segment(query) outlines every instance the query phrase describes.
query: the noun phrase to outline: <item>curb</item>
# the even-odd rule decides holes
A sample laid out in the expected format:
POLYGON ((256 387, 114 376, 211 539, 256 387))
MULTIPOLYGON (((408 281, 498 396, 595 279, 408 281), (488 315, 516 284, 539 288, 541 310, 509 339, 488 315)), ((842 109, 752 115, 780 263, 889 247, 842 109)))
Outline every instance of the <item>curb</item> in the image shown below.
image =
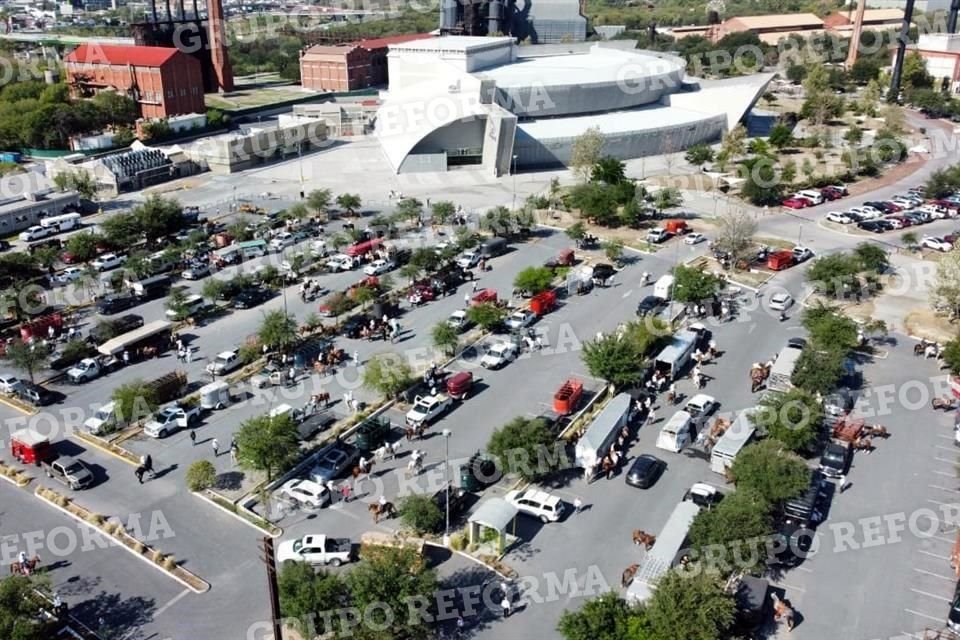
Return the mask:
POLYGON ((509 581, 513 579, 491 566, 485 563, 481 560, 465 552, 448 547, 438 543, 424 540, 424 545, 444 549, 467 559, 486 568, 504 580, 509 581))
MULTIPOLYGON (((272 538, 277 538, 283 534, 283 529, 274 525, 279 531, 278 533, 273 533, 256 525, 238 514, 231 511, 199 492, 191 492, 191 494, 206 502, 216 508, 260 532, 265 534, 272 538)), ((243 507, 236 506, 239 509, 243 507)))
MULTIPOLYGON (((68 437, 72 438, 95 448, 101 452, 112 456, 130 465, 135 467, 139 466, 139 462, 134 462, 122 455, 102 445, 94 440, 89 440, 75 432, 71 432, 68 437)), ((132 456, 134 455, 118 445, 114 445, 126 452, 132 456)))
POLYGON ((0 479, 6 480, 6 481, 14 486, 14 487, 22 489, 26 489, 26 488, 34 478, 28 475, 29 479, 25 484, 18 484, 14 479, 10 478, 4 474, 0 474, 0 479))
POLYGON ((35 415, 40 411, 36 408, 30 408, 29 410, 19 405, 12 402, 5 397, 0 394, 0 403, 1 403, 22 413, 29 416, 35 415))
MULTIPOLYGON (((113 535, 109 534, 98 527, 88 522, 64 508, 52 502, 34 491, 33 495, 50 506, 58 510, 82 524, 100 533, 108 538, 115 546, 119 547, 175 580, 194 593, 201 594, 209 591, 211 587, 209 583, 193 573, 181 568, 181 570, 187 572, 199 581, 207 585, 205 589, 199 590, 178 576, 160 566, 116 539, 113 535)), ((136 540, 131 535, 131 539, 136 540)), ((149 545, 144 545, 150 548, 149 545)))

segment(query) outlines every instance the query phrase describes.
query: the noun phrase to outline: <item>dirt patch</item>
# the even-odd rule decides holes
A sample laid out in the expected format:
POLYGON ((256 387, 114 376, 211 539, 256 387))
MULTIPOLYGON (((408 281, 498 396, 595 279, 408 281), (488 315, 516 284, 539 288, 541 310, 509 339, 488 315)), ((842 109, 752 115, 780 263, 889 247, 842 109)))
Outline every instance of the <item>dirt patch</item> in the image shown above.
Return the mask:
POLYGON ((757 288, 772 277, 772 272, 759 269, 753 269, 745 271, 739 270, 734 270, 726 271, 718 261, 711 256, 701 256, 689 263, 692 267, 702 268, 706 271, 712 273, 726 276, 730 282, 753 288, 757 288))
POLYGON ((808 305, 813 306, 820 304, 827 306, 835 306, 842 310, 846 315, 859 322, 869 322, 874 319, 876 308, 874 300, 870 299, 863 299, 859 302, 840 301, 817 294, 812 294, 805 299, 808 305))
POLYGON ((777 238, 758 236, 754 236, 754 241, 759 247, 765 245, 780 250, 788 250, 792 249, 796 246, 794 242, 777 238))
POLYGON ((948 342, 956 337, 957 333, 956 326, 945 317, 936 314, 933 310, 925 309, 918 309, 908 313, 904 320, 905 329, 908 334, 914 336, 942 342, 948 342))

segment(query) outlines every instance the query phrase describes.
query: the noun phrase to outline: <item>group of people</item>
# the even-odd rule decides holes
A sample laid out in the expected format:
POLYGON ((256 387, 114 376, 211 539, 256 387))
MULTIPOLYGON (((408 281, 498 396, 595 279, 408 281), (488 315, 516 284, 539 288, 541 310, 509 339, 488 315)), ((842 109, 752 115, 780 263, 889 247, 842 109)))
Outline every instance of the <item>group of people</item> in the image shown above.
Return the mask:
POLYGON ((307 278, 298 286, 298 294, 301 301, 305 303, 309 300, 313 300, 323 289, 322 285, 318 281, 311 278, 307 278))

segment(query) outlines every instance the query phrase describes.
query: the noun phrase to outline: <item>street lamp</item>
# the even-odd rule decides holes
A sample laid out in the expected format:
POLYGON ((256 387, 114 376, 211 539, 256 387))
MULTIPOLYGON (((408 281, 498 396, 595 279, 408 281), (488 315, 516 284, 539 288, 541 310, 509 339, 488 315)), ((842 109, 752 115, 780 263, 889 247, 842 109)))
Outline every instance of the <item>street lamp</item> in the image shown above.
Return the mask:
POLYGON ((512 157, 513 163, 513 168, 512 172, 513 180, 513 192, 512 205, 511 209, 514 210, 516 209, 516 166, 518 155, 514 154, 512 157))
POLYGON ((304 181, 303 173, 302 156, 302 142, 298 142, 297 150, 298 150, 299 177, 300 189, 300 197, 302 201, 305 198, 304 181))
POLYGON ((444 439, 445 445, 445 462, 444 466, 445 472, 445 488, 446 494, 445 505, 446 509, 445 518, 445 532, 443 540, 443 545, 449 547, 450 541, 450 535, 449 531, 450 525, 450 507, 449 503, 450 495, 449 464, 449 438, 452 433, 449 429, 443 429, 441 433, 444 439))

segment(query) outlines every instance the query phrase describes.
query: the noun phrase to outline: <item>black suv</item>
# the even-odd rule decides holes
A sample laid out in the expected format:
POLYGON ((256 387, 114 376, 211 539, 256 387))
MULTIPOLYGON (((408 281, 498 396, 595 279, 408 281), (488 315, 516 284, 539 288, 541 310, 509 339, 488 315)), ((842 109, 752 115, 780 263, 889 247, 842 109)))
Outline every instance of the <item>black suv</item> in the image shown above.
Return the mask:
POLYGON ((449 516, 452 523, 464 513, 469 505, 469 499, 470 495, 465 489, 453 486, 452 481, 448 487, 438 490, 432 497, 433 502, 439 509, 441 514, 445 514, 440 526, 442 526, 446 519, 447 498, 449 489, 449 516))
POLYGON ((130 308, 138 304, 139 300, 133 295, 110 294, 96 301, 96 306, 97 312, 103 315, 111 315, 130 308))
POLYGON ((658 296, 648 295, 639 302, 636 312, 638 316, 643 317, 649 315, 655 315, 666 306, 666 301, 658 296))
POLYGON ((261 304, 270 298, 270 292, 264 289, 257 288, 253 289, 246 289, 241 291, 235 295, 232 302, 235 309, 247 309, 252 308, 261 304))

